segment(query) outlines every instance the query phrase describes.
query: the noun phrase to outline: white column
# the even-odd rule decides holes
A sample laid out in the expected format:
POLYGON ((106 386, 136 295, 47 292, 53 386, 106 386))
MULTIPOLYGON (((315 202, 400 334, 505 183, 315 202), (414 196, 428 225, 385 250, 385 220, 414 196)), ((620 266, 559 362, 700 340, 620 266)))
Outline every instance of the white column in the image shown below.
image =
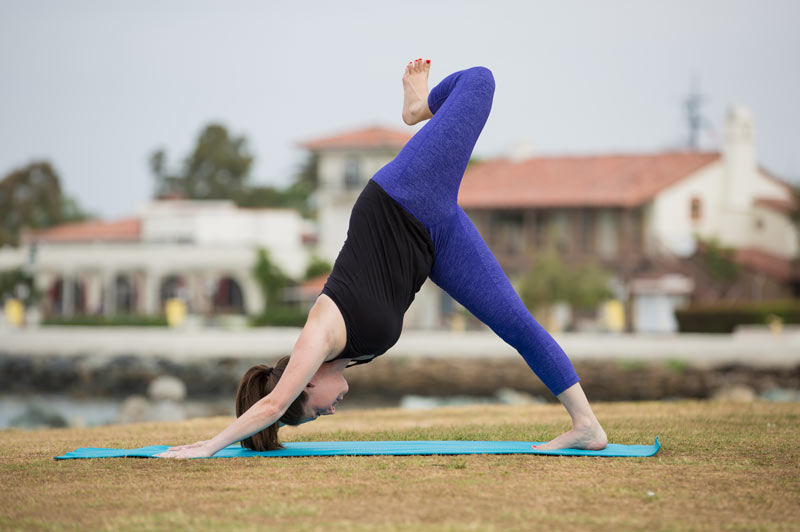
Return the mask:
POLYGON ((91 272, 86 275, 86 294, 85 309, 88 314, 98 314, 100 311, 102 300, 101 301, 102 289, 102 278, 100 273, 96 272, 91 272))
POLYGON ((159 293, 162 276, 158 271, 149 268, 144 270, 143 283, 140 291, 141 303, 141 308, 144 314, 149 315, 155 315, 158 311, 159 293))
POLYGON ((116 307, 115 272, 107 270, 103 271, 104 299, 104 315, 110 316, 116 313, 116 307))
POLYGON ((62 272, 61 292, 62 308, 62 315, 69 316, 74 315, 75 308, 74 293, 75 289, 74 285, 76 277, 74 273, 70 272, 62 272))

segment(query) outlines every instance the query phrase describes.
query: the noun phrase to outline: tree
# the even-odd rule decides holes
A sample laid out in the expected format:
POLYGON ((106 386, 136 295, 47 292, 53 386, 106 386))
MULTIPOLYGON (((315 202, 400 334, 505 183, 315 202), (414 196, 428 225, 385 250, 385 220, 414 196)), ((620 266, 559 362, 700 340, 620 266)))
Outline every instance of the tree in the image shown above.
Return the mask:
POLYGON ((737 278, 739 270, 739 266, 735 263, 733 259, 735 251, 734 248, 721 245, 719 241, 716 237, 705 239, 697 236, 698 243, 700 244, 700 248, 703 252, 705 264, 709 275, 725 289, 731 285, 737 278))
POLYGON ((6 299, 11 297, 19 299, 27 306, 37 301, 41 295, 37 290, 32 276, 19 267, 14 269, 5 271, 0 271, 0 303, 6 299))
POLYGON ((33 163, 13 171, 0 180, 0 244, 18 245, 20 231, 24 228, 43 228, 65 222, 84 220, 92 216, 82 210, 74 199, 63 194, 58 176, 49 162, 43 161, 33 163))
POLYGON ((315 255, 313 255, 305 273, 304 279, 307 280, 325 274, 332 272, 332 267, 329 262, 315 255))
POLYGON ((270 257, 269 251, 263 248, 259 248, 256 263, 253 269, 253 274, 261 290, 264 300, 264 310, 271 309, 281 306, 281 295, 284 289, 291 283, 291 279, 283 272, 277 264, 273 263, 270 257))
POLYGON ((285 189, 280 189, 270 186, 249 186, 244 189, 236 203, 241 207, 271 207, 292 208, 298 210, 303 217, 310 218, 315 216, 316 212, 315 206, 311 204, 311 199, 318 186, 318 155, 312 152, 302 164, 297 172, 294 182, 285 189))
POLYGON ((542 310, 546 318, 549 318, 550 307, 560 301, 567 302, 573 309, 580 310, 592 309, 605 300, 614 296, 609 287, 611 274, 599 266, 591 263, 575 267, 566 265, 558 254, 551 249, 539 257, 523 279, 520 288, 520 296, 525 305, 532 310, 542 310))
POLYGON ((164 150, 159 150, 153 153, 150 159, 150 166, 156 180, 156 197, 178 196, 189 199, 225 199, 236 200, 240 198, 249 178, 249 172, 253 162, 253 157, 249 152, 245 137, 232 137, 224 126, 212 123, 206 126, 199 136, 194 149, 184 161, 182 171, 172 174, 167 168, 167 156, 164 150))

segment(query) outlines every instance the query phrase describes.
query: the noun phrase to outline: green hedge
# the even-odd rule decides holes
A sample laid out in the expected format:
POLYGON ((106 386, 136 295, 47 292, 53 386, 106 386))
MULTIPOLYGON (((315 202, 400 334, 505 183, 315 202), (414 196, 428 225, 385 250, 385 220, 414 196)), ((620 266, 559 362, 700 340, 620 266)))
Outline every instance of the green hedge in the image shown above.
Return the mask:
POLYGON ((303 327, 305 324, 309 312, 294 309, 284 308, 275 308, 264 312, 251 320, 251 325, 256 326, 288 326, 303 327))
POLYGON ((733 332, 736 326, 746 324, 767 324, 771 315, 777 316, 786 324, 800 324, 800 301, 793 300, 791 301, 778 301, 751 303, 733 304, 696 305, 683 309, 676 310, 675 315, 679 325, 680 332, 694 332, 727 333, 733 332))
POLYGON ((125 315, 116 315, 112 316, 84 316, 50 317, 46 318, 41 322, 45 325, 72 326, 134 326, 139 327, 143 326, 166 327, 168 324, 165 316, 125 315))

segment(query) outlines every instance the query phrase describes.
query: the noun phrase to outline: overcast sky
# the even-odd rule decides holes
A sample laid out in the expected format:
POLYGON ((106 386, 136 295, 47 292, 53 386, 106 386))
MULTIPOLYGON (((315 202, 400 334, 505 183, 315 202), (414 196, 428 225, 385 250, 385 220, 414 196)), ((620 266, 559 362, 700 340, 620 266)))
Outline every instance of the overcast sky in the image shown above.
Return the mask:
POLYGON ((151 152, 162 146, 175 166, 187 155, 202 127, 211 121, 222 121, 234 135, 245 135, 256 158, 252 174, 254 182, 286 185, 305 154, 294 143, 341 131, 376 124, 414 131, 400 121, 403 68, 410 59, 430 58, 432 85, 449 73, 476 64, 492 69, 497 83, 493 109, 474 154, 485 157, 501 155, 519 141, 528 141, 540 155, 657 151, 680 147, 688 135, 682 105, 696 73, 706 100, 702 110, 710 125, 701 137, 703 149, 718 149, 724 115, 730 104, 742 104, 754 111, 759 162, 782 179, 800 179, 800 1, 518 1, 415 1, 392 2, 155 1, 0 0, 0 176, 37 159, 52 161, 66 191, 87 209, 109 219, 131 215, 152 195, 153 181, 147 162, 151 152))

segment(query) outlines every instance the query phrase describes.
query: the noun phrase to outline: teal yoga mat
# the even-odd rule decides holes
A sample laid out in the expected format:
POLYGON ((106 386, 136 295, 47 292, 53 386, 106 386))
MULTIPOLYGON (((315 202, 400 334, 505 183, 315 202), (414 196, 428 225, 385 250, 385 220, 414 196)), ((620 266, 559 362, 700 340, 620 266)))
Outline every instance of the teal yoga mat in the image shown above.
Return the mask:
MULTIPOLYGON (((657 436, 653 445, 635 445, 609 444, 605 449, 598 451, 567 449, 548 451, 541 451, 531 448, 533 444, 540 444, 544 442, 500 441, 345 441, 323 442, 285 442, 285 449, 274 451, 254 451, 243 448, 238 444, 229 446, 216 453, 212 458, 251 457, 335 456, 381 455, 455 455, 478 454, 527 454, 617 457, 646 457, 655 455, 661 449, 657 436)), ((167 445, 156 445, 134 449, 79 448, 54 459, 129 457, 152 457, 167 450, 167 445)))

